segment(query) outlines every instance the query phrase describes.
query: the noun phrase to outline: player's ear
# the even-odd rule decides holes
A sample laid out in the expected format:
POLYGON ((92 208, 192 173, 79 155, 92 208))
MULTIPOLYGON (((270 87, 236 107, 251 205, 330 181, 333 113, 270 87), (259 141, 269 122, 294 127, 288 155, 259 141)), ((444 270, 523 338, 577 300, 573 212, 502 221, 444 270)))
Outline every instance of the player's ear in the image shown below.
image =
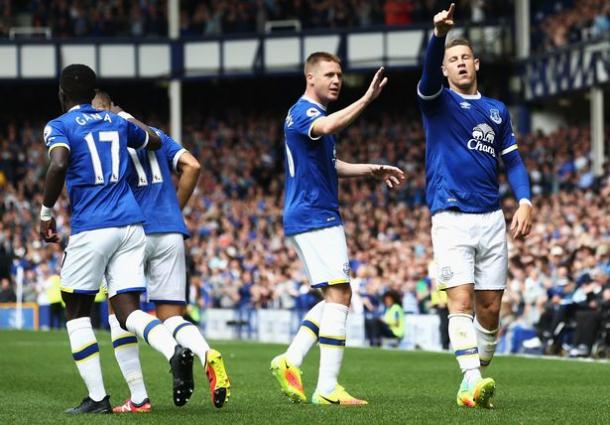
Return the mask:
POLYGON ((442 72, 444 76, 444 77, 448 77, 448 73, 446 68, 443 64, 441 67, 442 72))
POLYGON ((312 71, 310 70, 306 75, 306 79, 307 85, 313 85, 314 75, 312 71))
POLYGON ((475 71, 479 72, 480 63, 479 58, 475 58, 474 61, 475 71))

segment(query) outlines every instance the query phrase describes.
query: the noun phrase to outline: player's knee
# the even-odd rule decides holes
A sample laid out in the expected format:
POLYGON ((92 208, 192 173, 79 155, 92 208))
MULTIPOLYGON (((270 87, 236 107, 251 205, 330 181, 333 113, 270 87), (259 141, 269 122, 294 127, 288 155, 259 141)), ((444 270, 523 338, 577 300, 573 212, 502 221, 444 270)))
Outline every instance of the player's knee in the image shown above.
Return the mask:
POLYGON ((477 314, 478 316, 482 316, 488 318, 494 318, 494 319, 498 317, 500 312, 500 304, 491 303, 490 304, 484 305, 478 308, 477 309, 477 314))
POLYGON ((127 316, 121 312, 115 312, 115 315, 122 329, 127 329, 126 324, 127 316))
POLYGON ((346 305, 346 306, 350 306, 352 293, 350 284, 338 284, 327 287, 324 291, 325 300, 328 302, 346 305))
POLYGON ((61 295, 64 302, 66 306, 66 320, 68 321, 84 317, 89 317, 91 313, 92 304, 95 296, 64 292, 62 291, 61 295))

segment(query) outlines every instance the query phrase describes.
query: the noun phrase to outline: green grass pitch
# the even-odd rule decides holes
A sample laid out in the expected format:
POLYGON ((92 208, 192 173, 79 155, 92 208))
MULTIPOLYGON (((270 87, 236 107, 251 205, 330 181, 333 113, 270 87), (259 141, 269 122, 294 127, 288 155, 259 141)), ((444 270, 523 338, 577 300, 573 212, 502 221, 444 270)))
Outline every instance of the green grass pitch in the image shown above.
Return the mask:
MULTIPOLYGON (((264 424, 430 424, 610 424, 610 363, 573 362, 511 357, 497 357, 489 373, 499 383, 494 411, 458 409, 455 404, 455 395, 460 378, 455 359, 450 354, 347 348, 340 380, 352 394, 369 399, 370 405, 363 407, 293 405, 281 395, 268 369, 270 358, 283 350, 284 346, 242 342, 219 342, 213 345, 223 353, 233 385, 231 399, 224 409, 217 410, 211 404, 206 380, 200 364, 196 364, 196 391, 188 405, 182 408, 174 407, 171 400, 171 381, 168 363, 144 343, 140 343, 144 374, 154 411, 147 415, 98 415, 70 417, 62 413, 64 409, 78 404, 87 393, 71 358, 66 332, 32 332, 0 331, 0 424, 117 424, 128 423, 185 425, 264 424)), ((113 404, 121 403, 128 393, 113 355, 109 334, 101 331, 98 335, 105 383, 113 404)), ((314 348, 304 364, 304 381, 308 396, 312 394, 317 376, 318 350, 314 348)))

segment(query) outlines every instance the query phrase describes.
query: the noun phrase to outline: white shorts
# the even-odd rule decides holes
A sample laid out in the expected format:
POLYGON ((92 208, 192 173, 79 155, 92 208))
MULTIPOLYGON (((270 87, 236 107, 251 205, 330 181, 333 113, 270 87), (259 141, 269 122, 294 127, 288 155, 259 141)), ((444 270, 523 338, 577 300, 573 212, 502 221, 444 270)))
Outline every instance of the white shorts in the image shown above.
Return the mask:
POLYGON ((70 237, 61 268, 61 290, 65 292, 94 295, 99 291, 103 278, 107 283, 109 297, 126 292, 143 292, 145 288, 143 262, 146 245, 146 237, 142 226, 138 224, 121 227, 104 228, 81 232, 70 237))
POLYGON ((167 234, 153 234, 147 236, 146 248, 144 262, 144 267, 147 284, 147 297, 149 301, 167 304, 185 304, 186 300, 186 273, 184 239, 183 235, 178 233, 171 233, 167 234))
POLYGON ((506 287, 508 260, 505 219, 502 211, 498 210, 490 213, 470 214, 453 211, 444 211, 434 214, 432 218, 432 238, 436 268, 436 275, 438 283, 442 289, 473 283, 475 290, 502 290, 506 287))
POLYGON ((343 225, 315 230, 288 237, 288 243, 294 247, 300 259, 305 265, 311 286, 315 288, 322 288, 330 285, 341 284, 350 282, 350 268, 345 234, 343 225))

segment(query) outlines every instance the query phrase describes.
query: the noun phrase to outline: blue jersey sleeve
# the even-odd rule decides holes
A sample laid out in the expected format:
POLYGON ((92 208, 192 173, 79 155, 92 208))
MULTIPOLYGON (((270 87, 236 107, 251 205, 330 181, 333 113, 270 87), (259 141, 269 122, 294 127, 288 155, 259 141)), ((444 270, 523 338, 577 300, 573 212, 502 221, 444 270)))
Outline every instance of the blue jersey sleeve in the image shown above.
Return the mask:
POLYGON ((176 172, 178 163, 180 156, 184 153, 188 151, 166 134, 163 138, 163 146, 164 152, 166 156, 167 161, 170 165, 175 172, 176 172))
POLYGON ((312 136, 311 132, 314 122, 325 114, 323 110, 316 105, 308 103, 304 103, 303 106, 297 105, 290 113, 293 123, 293 127, 299 134, 307 136, 312 140, 317 140, 321 138, 321 136, 315 137, 312 136))
POLYGON ((127 132, 127 146, 137 150, 142 148, 147 145, 149 136, 147 132, 131 122, 127 120, 125 120, 127 124, 126 130, 127 132))
POLYGON ((427 46, 424 59, 422 77, 417 87, 418 95, 422 100, 432 100, 439 96, 443 89, 443 75, 441 69, 444 53, 445 37, 437 37, 433 35, 430 39, 427 46))
POLYGON ((513 129, 511 120, 510 115, 507 108, 503 104, 503 107, 500 112, 500 116, 502 120, 501 125, 501 157, 517 149, 517 143, 513 129))
POLYGON ((519 201, 523 199, 531 200, 531 191, 529 177, 525 166, 518 151, 514 150, 503 156, 503 160, 508 180, 515 197, 519 201))
POLYGON ((61 146, 66 148, 70 151, 70 143, 68 138, 65 132, 63 122, 59 120, 53 120, 46 124, 44 129, 43 136, 44 141, 49 153, 55 148, 61 146))

